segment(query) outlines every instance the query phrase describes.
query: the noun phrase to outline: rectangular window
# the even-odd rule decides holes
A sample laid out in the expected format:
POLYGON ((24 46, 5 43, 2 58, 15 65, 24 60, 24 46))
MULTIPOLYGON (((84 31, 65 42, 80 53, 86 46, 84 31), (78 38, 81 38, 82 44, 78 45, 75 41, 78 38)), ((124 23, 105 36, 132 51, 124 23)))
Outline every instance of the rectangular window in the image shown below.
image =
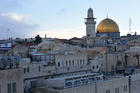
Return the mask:
POLYGON ((80 65, 82 65, 82 60, 80 60, 80 65))
POLYGON ((71 61, 69 61, 69 66, 71 66, 71 61))
POLYGON ((77 64, 79 67, 80 63, 79 65, 79 60, 77 60, 77 64))
POLYGON ((74 67, 74 61, 73 59, 72 64, 74 67))
POLYGON ((27 71, 29 74, 29 68, 28 66, 27 71))
POLYGON ((85 62, 84 58, 83 61, 84 62, 85 62))
POLYGON ((68 62, 66 60, 66 66, 68 66, 68 62))
POLYGON ((85 60, 83 60, 83 64, 85 64, 85 60))
POLYGON ((36 81, 31 81, 31 87, 33 88, 37 87, 37 81, 35 80, 36 81))
POLYGON ((13 93, 16 93, 16 83, 14 81, 13 86, 13 93))
POLYGON ((128 85, 124 86, 124 92, 128 91, 127 90, 127 86, 128 85))
POLYGON ((110 93, 110 90, 106 90, 106 93, 110 93))
POLYGON ((9 83, 7 87, 8 91, 8 93, 11 93, 11 83, 9 83))
POLYGON ((40 72, 41 68, 39 65, 38 71, 40 72))
POLYGON ((119 93, 119 88, 115 88, 115 93, 119 93))
POLYGON ((60 67, 60 62, 58 62, 58 67, 60 67))
POLYGON ((26 68, 24 68, 24 73, 26 73, 26 68))

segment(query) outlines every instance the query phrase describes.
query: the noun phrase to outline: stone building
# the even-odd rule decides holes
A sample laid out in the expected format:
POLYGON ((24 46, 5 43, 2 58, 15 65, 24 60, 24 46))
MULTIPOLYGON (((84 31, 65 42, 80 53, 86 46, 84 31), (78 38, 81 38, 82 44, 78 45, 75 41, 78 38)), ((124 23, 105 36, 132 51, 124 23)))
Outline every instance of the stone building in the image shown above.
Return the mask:
POLYGON ((30 62, 32 61, 28 58, 25 58, 20 60, 20 64, 19 66, 22 70, 23 74, 23 78, 24 86, 23 85, 24 91, 25 93, 29 91, 30 91, 30 89, 40 86, 43 86, 44 85, 43 81, 44 83, 45 78, 47 78, 47 76, 52 75, 55 73, 55 66, 46 64, 45 62, 38 62, 34 61, 30 62))
MULTIPOLYGON (((129 78, 127 77, 123 77, 121 78, 111 78, 107 80, 98 80, 97 82, 89 83, 91 82, 86 82, 81 85, 79 83, 79 85, 66 88, 58 87, 52 87, 46 88, 48 87, 37 88, 34 93, 48 93, 49 90, 49 93, 129 93, 129 78)), ((54 83, 52 83, 57 85, 55 86, 59 86, 61 84, 54 83)), ((77 82, 81 82, 79 81, 74 81, 77 82)), ((75 84, 77 84, 76 82, 75 84)), ((82 78, 81 79, 82 81, 82 78)), ((60 79, 59 80, 60 82, 60 79)))
POLYGON ((21 69, 7 69, 3 70, 0 70, 0 93, 24 93, 24 92, 23 89, 24 91, 23 82, 23 73, 21 69))

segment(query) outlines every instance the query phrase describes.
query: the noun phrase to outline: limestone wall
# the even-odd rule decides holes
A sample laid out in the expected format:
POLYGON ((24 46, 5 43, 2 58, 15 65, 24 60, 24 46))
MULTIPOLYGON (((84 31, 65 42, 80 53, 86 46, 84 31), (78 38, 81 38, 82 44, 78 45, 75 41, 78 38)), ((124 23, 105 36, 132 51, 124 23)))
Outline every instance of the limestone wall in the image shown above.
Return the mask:
POLYGON ((8 70, 1 70, 0 73, 0 81, 1 93, 8 93, 8 84, 11 84, 11 92, 13 89, 13 83, 16 83, 16 93, 23 93, 23 78, 22 74, 23 76, 22 70, 18 69, 10 69, 8 70))
POLYGON ((130 82, 131 86, 131 93, 139 93, 140 91, 140 86, 139 88, 140 84, 140 74, 135 74, 131 76, 131 84, 130 82))

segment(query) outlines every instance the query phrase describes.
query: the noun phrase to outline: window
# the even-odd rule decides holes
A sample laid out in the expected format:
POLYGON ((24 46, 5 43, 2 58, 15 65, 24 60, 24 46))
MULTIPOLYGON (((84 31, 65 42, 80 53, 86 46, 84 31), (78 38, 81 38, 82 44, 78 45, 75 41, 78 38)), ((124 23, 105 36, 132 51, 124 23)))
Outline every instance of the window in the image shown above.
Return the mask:
POLYGON ((33 88, 37 87, 37 81, 31 81, 31 87, 33 88))
POLYGON ((68 66, 68 62, 66 60, 66 66, 68 66))
POLYGON ((85 64, 85 60, 83 60, 83 64, 85 64))
POLYGON ((41 67, 39 65, 38 71, 40 72, 41 71, 41 67))
POLYGON ((106 93, 110 93, 110 90, 106 90, 106 93))
POLYGON ((96 67, 98 70, 98 65, 96 67))
POLYGON ((8 91, 8 93, 12 93, 11 90, 11 83, 9 83, 7 87, 8 91))
POLYGON ((73 59, 72 64, 74 67, 74 61, 73 59))
POLYGON ((115 88, 115 93, 119 93, 119 88, 115 88))
POLYGON ((71 66, 71 61, 69 61, 69 66, 71 66))
POLYGON ((83 61, 84 62, 85 62, 84 58, 83 61))
POLYGON ((29 68, 28 66, 27 71, 29 74, 29 68))
POLYGON ((48 71, 48 73, 51 73, 51 71, 48 71))
POLYGON ((79 67, 79 60, 77 60, 77 64, 79 67))
POLYGON ((94 65, 92 68, 95 69, 94 65))
POLYGON ((58 62, 58 67, 60 67, 60 62, 58 62))
POLYGON ((24 68, 24 73, 26 73, 26 68, 24 68))
POLYGON ((65 85, 67 87, 72 87, 72 82, 66 82, 65 85))
POLYGON ((69 70, 69 67, 67 67, 67 70, 69 70))
POLYGON ((128 91, 127 90, 127 86, 128 85, 124 86, 124 92, 128 91))
POLYGON ((80 65, 82 65, 82 60, 80 60, 80 65))
POLYGON ((16 83, 14 81, 13 86, 13 93, 16 93, 16 83))

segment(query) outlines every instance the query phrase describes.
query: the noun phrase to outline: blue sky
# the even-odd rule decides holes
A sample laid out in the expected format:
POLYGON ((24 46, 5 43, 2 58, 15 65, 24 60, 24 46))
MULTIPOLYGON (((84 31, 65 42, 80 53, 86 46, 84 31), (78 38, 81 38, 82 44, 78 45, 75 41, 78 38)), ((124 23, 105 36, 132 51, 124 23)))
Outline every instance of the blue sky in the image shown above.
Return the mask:
POLYGON ((0 26, 1 38, 16 37, 34 37, 38 34, 39 34, 43 37, 44 37, 46 33, 48 37, 68 38, 75 37, 81 37, 85 35, 85 29, 84 18, 86 17, 88 8, 92 7, 94 11, 94 15, 97 19, 97 24, 102 20, 107 17, 107 12, 110 18, 117 22, 117 25, 118 23, 120 29, 121 35, 126 35, 129 31, 129 19, 130 17, 132 21, 132 25, 131 27, 133 32, 138 31, 136 32, 140 34, 140 25, 139 27, 140 21, 140 11, 139 13, 140 5, 139 6, 140 2, 139 0, 0 0, 0 26))

